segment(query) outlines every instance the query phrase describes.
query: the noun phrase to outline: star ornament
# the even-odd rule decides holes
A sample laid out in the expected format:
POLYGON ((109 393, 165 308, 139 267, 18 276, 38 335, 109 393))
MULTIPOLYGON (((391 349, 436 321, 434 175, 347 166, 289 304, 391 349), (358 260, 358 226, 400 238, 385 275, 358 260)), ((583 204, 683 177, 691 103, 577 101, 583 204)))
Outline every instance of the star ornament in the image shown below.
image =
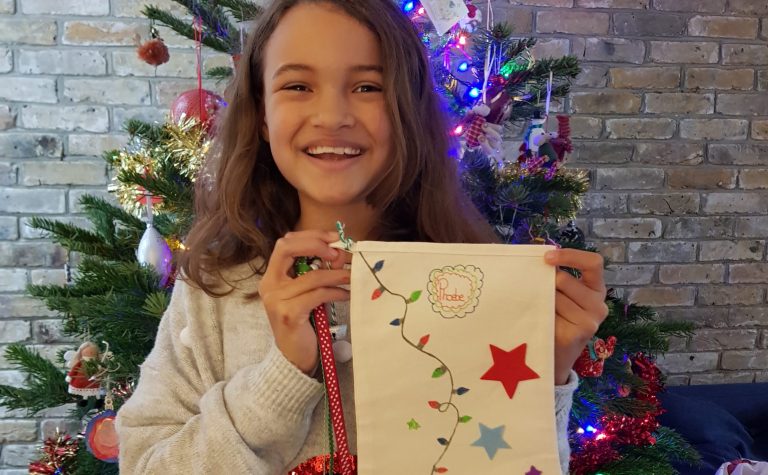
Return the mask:
POLYGON ((504 425, 494 428, 490 428, 479 422, 479 427, 481 435, 479 439, 471 444, 473 446, 482 447, 486 452, 491 461, 495 456, 498 450, 504 448, 511 448, 503 438, 503 434, 505 427, 504 425))
POLYGON ((524 343, 510 351, 506 351, 493 345, 489 345, 493 362, 493 366, 480 378, 484 380, 492 380, 501 382, 504 387, 509 398, 513 398, 519 382, 529 380, 541 378, 538 374, 525 364, 525 357, 528 344, 524 343))
POLYGON ((530 468, 530 470, 524 475, 542 475, 542 472, 532 465, 530 468))

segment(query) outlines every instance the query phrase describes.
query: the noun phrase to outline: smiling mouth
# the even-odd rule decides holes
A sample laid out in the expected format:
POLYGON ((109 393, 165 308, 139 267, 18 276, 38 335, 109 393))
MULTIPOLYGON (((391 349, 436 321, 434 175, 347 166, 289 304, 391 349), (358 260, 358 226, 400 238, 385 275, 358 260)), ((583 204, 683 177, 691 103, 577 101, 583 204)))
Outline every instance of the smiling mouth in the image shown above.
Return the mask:
POLYGON ((314 158, 325 160, 339 161, 358 157, 364 153, 362 149, 351 147, 314 146, 303 150, 304 152, 314 158))

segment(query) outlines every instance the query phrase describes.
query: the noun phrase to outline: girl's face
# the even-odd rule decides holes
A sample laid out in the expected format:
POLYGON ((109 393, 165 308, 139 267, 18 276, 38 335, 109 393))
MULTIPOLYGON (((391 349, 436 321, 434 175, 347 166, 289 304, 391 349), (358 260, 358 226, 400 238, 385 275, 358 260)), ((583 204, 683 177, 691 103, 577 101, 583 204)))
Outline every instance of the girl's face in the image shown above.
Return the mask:
POLYGON ((281 20, 267 43, 264 54, 264 83, 265 127, 262 134, 268 140, 276 164, 282 174, 298 191, 302 207, 364 205, 366 196, 379 181, 390 158, 391 127, 384 95, 381 54, 376 35, 351 17, 329 5, 304 3, 291 8, 281 20))

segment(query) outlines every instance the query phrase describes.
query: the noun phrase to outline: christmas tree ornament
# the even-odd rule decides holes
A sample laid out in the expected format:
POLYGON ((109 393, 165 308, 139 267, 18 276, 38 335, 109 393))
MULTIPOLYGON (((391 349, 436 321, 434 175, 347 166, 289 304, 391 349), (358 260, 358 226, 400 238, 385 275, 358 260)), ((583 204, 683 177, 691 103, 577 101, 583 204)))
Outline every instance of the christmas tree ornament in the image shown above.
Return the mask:
POLYGON ((172 253, 165 239, 157 230, 153 225, 153 215, 151 199, 149 199, 146 204, 147 216, 146 220, 147 227, 140 241, 136 254, 138 262, 142 264, 151 266, 161 278, 160 282, 161 288, 166 285, 171 274, 172 266, 172 253))
POLYGON ((65 379, 68 384, 68 393, 86 398, 89 397, 99 397, 102 393, 100 381, 89 374, 84 362, 99 361, 100 351, 97 344, 90 342, 83 342, 76 352, 70 351, 65 353, 64 357, 68 364, 69 369, 65 379))
POLYGON ((169 61, 170 57, 168 48, 159 34, 158 30, 152 25, 150 28, 150 33, 151 39, 144 43, 138 46, 137 51, 139 58, 145 62, 156 67, 169 61))
POLYGON ((32 462, 28 464, 29 475, 62 475, 69 473, 69 469, 75 460, 80 440, 67 434, 60 433, 57 427, 55 436, 47 438, 41 447, 42 457, 38 460, 32 462))
POLYGON ((598 377, 602 375, 605 361, 613 354, 617 340, 615 336, 611 336, 606 340, 595 337, 589 342, 575 362, 573 368, 576 373, 582 377, 598 377))
POLYGON ((193 118, 203 125, 204 129, 209 132, 213 129, 215 118, 218 111, 227 105, 221 96, 209 90, 196 88, 181 93, 173 102, 170 109, 171 119, 173 122, 178 123, 184 118, 193 118))
POLYGON ((105 403, 105 410, 93 417, 88 424, 85 433, 85 439, 88 451, 99 460, 110 463, 118 463, 119 447, 118 437, 115 426, 116 414, 114 409, 111 392, 108 392, 105 403))

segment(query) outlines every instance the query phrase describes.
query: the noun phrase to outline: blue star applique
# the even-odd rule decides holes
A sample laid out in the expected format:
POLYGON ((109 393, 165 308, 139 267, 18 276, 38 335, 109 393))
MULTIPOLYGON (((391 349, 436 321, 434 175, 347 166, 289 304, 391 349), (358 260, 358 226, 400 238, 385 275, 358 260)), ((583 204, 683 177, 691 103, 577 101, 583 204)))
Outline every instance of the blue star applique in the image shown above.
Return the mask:
POLYGON ((505 427, 504 425, 494 428, 490 428, 479 422, 479 427, 481 435, 479 439, 472 444, 472 446, 476 446, 484 448, 490 460, 492 460, 499 449, 506 448, 511 448, 503 439, 503 434, 505 427))

